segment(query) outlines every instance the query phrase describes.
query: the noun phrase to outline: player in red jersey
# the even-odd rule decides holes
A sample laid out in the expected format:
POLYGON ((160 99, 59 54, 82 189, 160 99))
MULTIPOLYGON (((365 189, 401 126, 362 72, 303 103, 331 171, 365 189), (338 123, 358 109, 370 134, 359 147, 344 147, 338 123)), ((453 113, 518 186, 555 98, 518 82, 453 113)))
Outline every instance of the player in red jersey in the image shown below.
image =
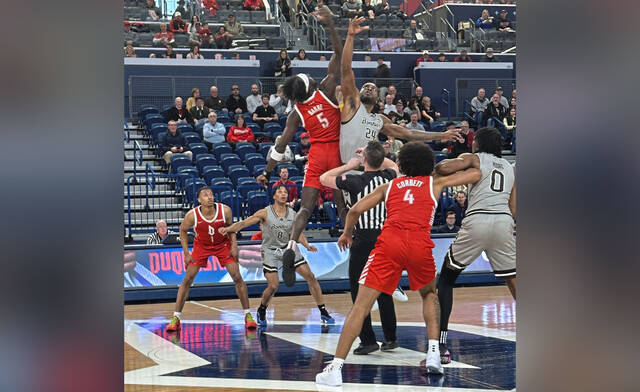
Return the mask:
MULTIPOLYGON (((258 181, 264 184, 268 183, 269 175, 278 162, 283 161, 285 148, 297 131, 299 126, 303 126, 310 136, 311 144, 302 191, 301 207, 296 216, 287 248, 283 255, 283 280, 288 287, 295 283, 294 261, 295 253, 293 248, 307 224, 308 218, 313 210, 322 186, 319 177, 325 172, 341 165, 339 142, 340 136, 340 112, 335 93, 340 77, 340 67, 342 52, 342 42, 334 27, 331 11, 325 6, 314 13, 320 22, 328 27, 334 51, 328 65, 327 76, 318 84, 308 74, 298 74, 287 79, 283 86, 283 94, 294 103, 294 109, 288 116, 284 132, 270 155, 268 164, 262 175, 258 176, 258 181)), ((336 191, 333 196, 337 204, 339 215, 343 218, 346 211, 341 193, 336 191)))
POLYGON ((407 270, 411 289, 419 291, 423 301, 423 315, 427 329, 428 347, 425 364, 428 373, 443 374, 439 351, 439 307, 435 283, 436 266, 432 254, 433 243, 429 235, 437 204, 435 195, 439 195, 444 187, 476 182, 483 176, 478 169, 469 169, 446 176, 431 175, 434 167, 434 154, 430 147, 420 142, 409 142, 402 147, 398 156, 399 171, 405 175, 378 187, 354 205, 347 214, 344 233, 337 242, 341 249, 349 248, 353 242, 352 234, 354 226, 361 214, 382 202, 386 202, 387 216, 380 234, 360 277, 358 295, 342 329, 334 360, 316 378, 316 383, 334 386, 342 385, 341 369, 348 352, 360 330, 364 319, 381 292, 391 295, 399 282, 403 270, 407 270))
POLYGON ((168 331, 178 331, 180 327, 180 317, 191 286, 200 268, 207 266, 208 258, 212 256, 216 256, 221 266, 225 267, 235 284, 238 297, 245 312, 245 328, 252 330, 256 329, 257 325, 250 312, 247 286, 243 280, 239 270, 237 241, 235 233, 221 234, 219 229, 233 224, 231 208, 221 203, 214 203, 213 191, 207 187, 201 187, 197 193, 197 199, 200 205, 187 212, 180 226, 180 241, 183 249, 185 269, 185 276, 179 288, 176 301, 174 314, 166 329, 168 331), (188 247, 188 233, 189 228, 194 228, 195 236, 193 250, 190 254, 188 247))

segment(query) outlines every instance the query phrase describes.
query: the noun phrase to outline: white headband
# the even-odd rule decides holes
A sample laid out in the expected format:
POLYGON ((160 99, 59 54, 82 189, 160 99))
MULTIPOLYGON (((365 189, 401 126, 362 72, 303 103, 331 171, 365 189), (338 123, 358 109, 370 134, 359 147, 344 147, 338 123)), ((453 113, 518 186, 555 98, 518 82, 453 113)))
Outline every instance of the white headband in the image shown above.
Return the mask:
POLYGON ((309 89, 309 85, 310 83, 309 79, 307 75, 303 73, 300 73, 295 76, 299 77, 304 83, 306 88, 305 89, 305 93, 308 93, 309 89))

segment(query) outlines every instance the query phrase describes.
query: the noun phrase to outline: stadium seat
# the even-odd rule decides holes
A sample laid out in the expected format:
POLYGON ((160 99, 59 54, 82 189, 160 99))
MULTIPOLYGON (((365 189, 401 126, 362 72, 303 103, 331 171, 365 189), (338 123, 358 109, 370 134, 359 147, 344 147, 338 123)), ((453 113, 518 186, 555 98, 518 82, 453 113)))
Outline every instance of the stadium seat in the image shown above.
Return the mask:
POLYGON ((259 154, 256 155, 252 155, 249 157, 245 159, 245 165, 249 170, 252 174, 254 171, 256 166, 259 165, 266 165, 266 162, 264 158, 259 154))
POLYGON ((234 167, 229 169, 228 174, 233 184, 238 184, 238 179, 242 177, 248 177, 251 175, 249 171, 246 167, 242 166, 243 167, 234 167))
POLYGON ((278 123, 272 122, 268 122, 270 123, 265 123, 263 130, 263 132, 266 132, 270 134, 270 135, 274 132, 281 132, 283 131, 283 127, 278 123))
POLYGON ((247 200, 248 196, 248 192, 253 191, 260 190, 264 190, 264 187, 258 183, 253 178, 253 182, 247 182, 237 186, 236 188, 245 200, 247 200))
POLYGON ((184 189, 184 183, 187 178, 199 178, 199 174, 197 168, 190 166, 182 166, 177 169, 177 174, 180 175, 176 180, 176 184, 178 189, 184 189))
POLYGON ((218 178, 225 178, 225 174, 223 169, 220 167, 216 165, 207 165, 202 168, 202 176, 205 182, 209 185, 211 185, 213 179, 218 178))
POLYGON ((279 136, 281 136, 283 132, 281 131, 274 131, 271 136, 274 141, 275 141, 275 139, 279 136))
POLYGON ((267 23, 266 16, 264 11, 250 11, 251 22, 254 23, 263 24, 267 23))
POLYGON ((255 123, 251 123, 247 122, 247 127, 249 127, 254 135, 256 134, 254 133, 258 133, 262 132, 262 130, 259 125, 255 123))
POLYGON ((219 113, 217 117, 217 122, 223 123, 231 123, 231 121, 227 113, 228 112, 221 111, 217 112, 219 113))
POLYGON ((230 153, 228 154, 222 154, 219 161, 221 165, 225 170, 228 174, 230 166, 237 165, 242 165, 242 161, 241 160, 236 154, 230 153))
POLYGON ((266 167, 266 164, 258 164, 254 166, 253 167, 253 173, 254 177, 256 177, 261 174, 266 167))
POLYGON ((188 35, 184 34, 176 34, 174 35, 175 39, 173 46, 174 45, 178 47, 188 47, 189 45, 189 39, 188 35))
POLYGON ((286 47, 286 39, 283 37, 269 37, 267 40, 267 45, 269 49, 281 49, 286 47))
POLYGON ((270 148, 270 147, 274 145, 274 143, 270 142, 268 143, 260 143, 258 146, 258 152, 262 154, 262 156, 266 158, 266 156, 270 148))
POLYGON ((183 135, 185 139, 188 144, 196 143, 200 143, 203 141, 202 140, 198 133, 190 131, 191 132, 183 132, 183 135))
POLYGON ((283 130, 286 125, 286 123, 288 116, 288 114, 283 114, 283 115, 278 117, 278 122, 283 130))
POLYGON ((165 119, 164 118, 161 114, 155 113, 150 113, 145 116, 144 124, 147 129, 150 129, 153 124, 158 123, 165 123, 165 119))
POLYGON ((289 173, 289 177, 295 176, 299 176, 299 171, 297 167, 293 164, 278 164, 275 170, 274 176, 275 175, 279 175, 279 173, 280 169, 284 167, 288 169, 289 173))
POLYGON ((259 210, 269 205, 269 197, 266 191, 262 190, 252 190, 247 193, 248 214, 252 215, 259 210))
POLYGON ((191 143, 190 145, 189 143, 189 148, 191 151, 193 155, 194 160, 198 161, 197 160, 198 156, 205 155, 210 155, 207 146, 202 143, 191 143))
POLYGON ((185 123, 179 123, 177 129, 183 134, 187 132, 189 132, 193 133, 194 131, 194 129, 192 125, 185 123))
POLYGON ((161 114, 164 115, 173 107, 174 107, 174 104, 167 104, 163 105, 161 110, 161 114))
POLYGON ((219 143, 221 144, 217 144, 213 145, 213 153, 219 161, 221 158, 222 154, 226 154, 233 153, 233 151, 230 145, 226 143, 219 143))
POLYGON ((170 162, 171 169, 171 173, 173 174, 177 173, 177 171, 180 167, 185 166, 192 166, 192 162, 191 160, 187 155, 183 154, 173 154, 171 157, 171 164, 170 162))
POLYGON ((197 190, 200 188, 206 186, 205 182, 199 178, 189 178, 185 180, 185 192, 187 201, 192 204, 197 204, 197 198, 196 200, 197 190))
POLYGON ((253 38, 259 38, 260 36, 260 27, 256 26, 248 25, 243 25, 243 28, 244 32, 248 37, 253 38))
POLYGON ((238 10, 234 12, 238 21, 244 24, 245 23, 250 23, 251 21, 251 16, 250 11, 246 10, 238 10))
POLYGON ((256 148, 254 144, 250 143, 237 143, 235 147, 235 153, 243 160, 245 159, 245 155, 249 153, 254 153, 256 152, 256 148))
POLYGON ((217 166, 218 162, 212 154, 204 153, 202 154, 201 154, 195 159, 196 165, 199 170, 201 174, 203 174, 203 170, 205 166, 214 165, 212 166, 217 166))
POLYGON ((151 114, 154 113, 159 114, 159 109, 154 105, 143 105, 139 108, 138 115, 140 122, 143 122, 144 119, 147 114, 151 114))
POLYGON ((161 139, 159 138, 159 134, 168 132, 168 128, 166 124, 164 123, 154 123, 151 128, 150 130, 151 142, 156 145, 160 143, 161 139))
POLYGON ((218 199, 221 203, 226 205, 231 208, 233 217, 242 218, 242 197, 237 191, 233 190, 229 190, 220 192, 218 199))

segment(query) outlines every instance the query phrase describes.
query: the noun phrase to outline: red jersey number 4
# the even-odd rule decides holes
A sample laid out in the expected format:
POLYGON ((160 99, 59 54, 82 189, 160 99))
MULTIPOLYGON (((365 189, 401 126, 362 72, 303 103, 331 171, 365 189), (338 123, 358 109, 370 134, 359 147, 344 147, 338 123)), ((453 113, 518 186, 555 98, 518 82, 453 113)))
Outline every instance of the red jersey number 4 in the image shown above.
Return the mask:
POLYGON ((405 201, 409 203, 409 204, 413 204, 414 202, 414 197, 409 188, 405 193, 403 199, 403 201, 405 201))

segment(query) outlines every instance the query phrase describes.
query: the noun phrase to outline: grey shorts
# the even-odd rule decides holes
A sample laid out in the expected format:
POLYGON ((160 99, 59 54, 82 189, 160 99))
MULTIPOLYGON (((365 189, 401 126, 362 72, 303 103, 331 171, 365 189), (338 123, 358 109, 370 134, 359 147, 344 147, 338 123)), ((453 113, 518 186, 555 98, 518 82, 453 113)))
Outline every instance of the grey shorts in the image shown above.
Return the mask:
POLYGON ((463 270, 481 255, 484 250, 496 278, 514 277, 516 273, 516 248, 514 234, 514 222, 512 216, 505 214, 482 214, 478 213, 464 218, 462 226, 450 247, 445 257, 445 264, 450 268, 456 270, 463 270))
MULTIPOLYGON (((276 249, 261 249, 263 265, 263 270, 265 273, 270 272, 277 272, 282 266, 282 256, 285 249, 276 248, 276 249)), ((297 245, 293 248, 295 252, 294 265, 295 269, 306 262, 297 245)))

